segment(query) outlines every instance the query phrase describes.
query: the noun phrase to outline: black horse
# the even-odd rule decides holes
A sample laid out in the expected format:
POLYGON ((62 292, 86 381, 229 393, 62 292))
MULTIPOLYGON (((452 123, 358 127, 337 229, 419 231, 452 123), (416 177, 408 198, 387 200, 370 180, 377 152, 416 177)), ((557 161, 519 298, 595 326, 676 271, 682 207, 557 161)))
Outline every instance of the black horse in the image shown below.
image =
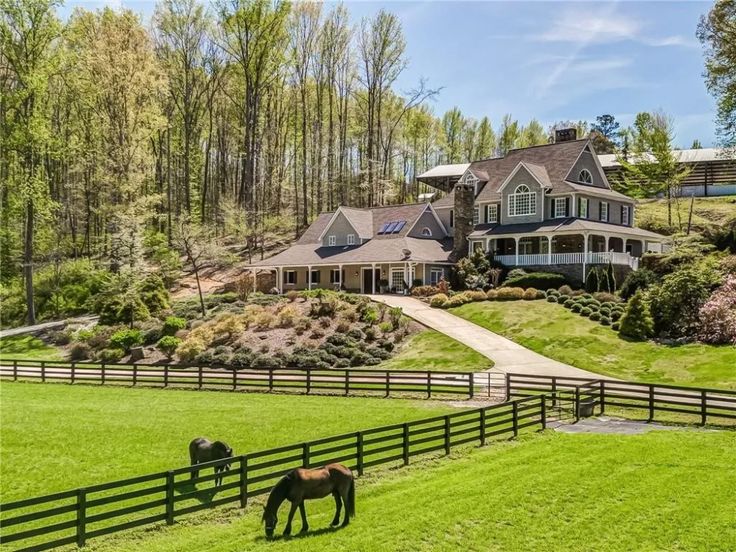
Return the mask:
MULTIPOLYGON (((193 439, 189 445, 191 465, 192 465, 233 457, 233 450, 226 443, 219 441, 212 442, 203 437, 193 439)), ((215 474, 221 474, 222 472, 230 469, 230 463, 225 463, 214 467, 215 474)), ((191 477, 193 480, 199 476, 199 470, 192 470, 191 477)), ((222 479, 222 475, 218 475, 215 479, 215 485, 220 486, 222 479)))

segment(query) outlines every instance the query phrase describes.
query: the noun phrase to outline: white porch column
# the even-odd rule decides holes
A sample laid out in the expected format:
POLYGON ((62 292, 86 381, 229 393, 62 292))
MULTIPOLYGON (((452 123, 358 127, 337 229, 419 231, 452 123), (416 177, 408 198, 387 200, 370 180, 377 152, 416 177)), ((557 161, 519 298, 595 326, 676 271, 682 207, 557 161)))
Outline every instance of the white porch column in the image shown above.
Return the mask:
POLYGON ((427 265, 426 261, 423 265, 423 285, 428 285, 427 276, 427 265))
POLYGON ((515 265, 518 266, 519 262, 519 239, 516 237, 514 237, 515 245, 515 265))
POLYGON ((552 236, 547 236, 548 243, 548 247, 547 264, 550 265, 552 264, 552 236))
POLYGON ((375 272, 376 268, 376 264, 372 264, 372 268, 371 273, 372 277, 371 282, 372 294, 376 294, 375 285, 375 277, 376 273, 375 272))
POLYGON ((586 271, 587 258, 588 252, 588 234, 583 234, 583 242, 584 240, 583 247, 583 285, 585 285, 586 271))
POLYGON ((308 286, 308 290, 311 290, 312 280, 312 267, 308 265, 307 270, 308 273, 307 278, 308 286))
POLYGON ((609 236, 607 235, 604 236, 605 240, 605 249, 606 253, 610 252, 609 245, 609 236))
POLYGON ((280 294, 283 294, 283 276, 282 267, 277 267, 276 272, 277 285, 276 286, 279 291, 280 294))
POLYGON ((342 281, 343 265, 338 265, 338 290, 342 289, 343 282, 342 281))

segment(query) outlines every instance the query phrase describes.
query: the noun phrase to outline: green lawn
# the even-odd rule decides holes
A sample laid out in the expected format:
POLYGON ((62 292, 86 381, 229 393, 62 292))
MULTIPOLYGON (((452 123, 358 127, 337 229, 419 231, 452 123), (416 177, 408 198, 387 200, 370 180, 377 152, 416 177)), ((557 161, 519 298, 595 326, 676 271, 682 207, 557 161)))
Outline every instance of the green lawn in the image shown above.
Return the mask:
MULTIPOLYGON (((724 228, 729 225, 736 224, 736 200, 732 197, 714 197, 710 198, 696 198, 693 207, 692 230, 701 233, 705 230, 712 227, 724 228)), ((668 225, 668 212, 666 200, 658 200, 650 201, 646 200, 636 204, 636 224, 641 227, 666 234, 672 233, 668 225)), ((690 198, 681 198, 678 203, 672 203, 672 211, 673 231, 679 231, 682 224, 682 231, 686 231, 687 227, 690 205, 690 198)))
POLYGON ((695 344, 668 346, 645 342, 633 342, 620 337, 617 332, 572 312, 560 305, 539 301, 520 301, 516 302, 491 302, 471 303, 451 310, 452 313, 511 339, 545 356, 587 370, 623 379, 673 383, 694 386, 736 388, 736 347, 695 344))
POLYGON ((475 371, 482 371, 492 367, 493 362, 476 351, 441 333, 428 329, 412 335, 396 356, 382 363, 378 368, 387 369, 410 370, 475 371))
MULTIPOLYGON (((260 505, 252 504, 244 513, 238 509, 218 510, 179 521, 172 527, 125 533, 87 544, 91 551, 136 551, 207 550, 213 552, 238 550, 331 551, 517 551, 530 550, 569 551, 730 551, 736 549, 733 497, 736 481, 733 459, 736 437, 734 432, 664 431, 635 436, 561 434, 550 432, 454 455, 448 459, 429 460, 407 468, 377 471, 357 481, 356 517, 348 528, 334 531, 326 530, 335 507, 331 499, 309 502, 306 507, 311 529, 307 537, 264 541, 260 505)), ((287 506, 281 507, 278 532, 282 532, 287 506)), ((296 533, 300 527, 297 514, 294 529, 296 533)))
POLYGON ((2 382, 0 388, 0 491, 3 501, 17 499, 174 468, 188 464, 188 442, 198 436, 224 440, 232 446, 236 454, 449 412, 450 408, 435 402, 386 399, 228 393, 2 382))
POLYGON ((21 359, 46 360, 58 360, 63 358, 63 355, 59 349, 45 343, 36 337, 25 335, 16 336, 0 338, 0 358, 21 359))

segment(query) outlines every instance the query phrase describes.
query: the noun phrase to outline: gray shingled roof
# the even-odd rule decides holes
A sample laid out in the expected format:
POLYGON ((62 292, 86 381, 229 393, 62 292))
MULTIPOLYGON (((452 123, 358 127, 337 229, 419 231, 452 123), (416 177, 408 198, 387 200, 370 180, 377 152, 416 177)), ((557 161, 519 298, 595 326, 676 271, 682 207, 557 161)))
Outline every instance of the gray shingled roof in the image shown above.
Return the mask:
POLYGON ((667 237, 644 229, 589 220, 571 218, 538 222, 506 225, 494 224, 488 224, 478 225, 470 235, 471 238, 505 235, 523 233, 549 233, 572 232, 587 232, 594 231, 606 233, 622 234, 645 238, 666 240, 667 237))
POLYGON ((297 244, 274 256, 251 264, 250 266, 261 266, 265 267, 278 266, 312 266, 346 264, 380 263, 408 261, 419 262, 447 262, 452 251, 452 239, 438 240, 403 237, 390 240, 371 240, 363 244, 354 246, 316 247, 312 244, 297 244), (405 250, 409 251, 410 255, 405 255, 405 250))
POLYGON ((371 210, 347 207, 340 207, 340 211, 345 215, 361 239, 370 239, 373 235, 373 218, 371 210))

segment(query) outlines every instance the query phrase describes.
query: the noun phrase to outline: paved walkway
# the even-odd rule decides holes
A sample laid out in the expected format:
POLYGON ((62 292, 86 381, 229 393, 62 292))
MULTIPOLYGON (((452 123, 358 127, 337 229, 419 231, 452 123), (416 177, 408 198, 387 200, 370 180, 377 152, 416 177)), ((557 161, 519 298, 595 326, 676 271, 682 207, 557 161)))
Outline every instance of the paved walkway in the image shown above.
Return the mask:
POLYGON ((605 377, 548 358, 530 350, 508 339, 441 309, 430 308, 428 304, 409 296, 389 295, 370 295, 371 299, 388 305, 401 307, 406 315, 425 325, 454 339, 477 351, 494 362, 493 370, 523 374, 546 375, 577 377, 590 377, 594 379, 600 379, 605 377))

